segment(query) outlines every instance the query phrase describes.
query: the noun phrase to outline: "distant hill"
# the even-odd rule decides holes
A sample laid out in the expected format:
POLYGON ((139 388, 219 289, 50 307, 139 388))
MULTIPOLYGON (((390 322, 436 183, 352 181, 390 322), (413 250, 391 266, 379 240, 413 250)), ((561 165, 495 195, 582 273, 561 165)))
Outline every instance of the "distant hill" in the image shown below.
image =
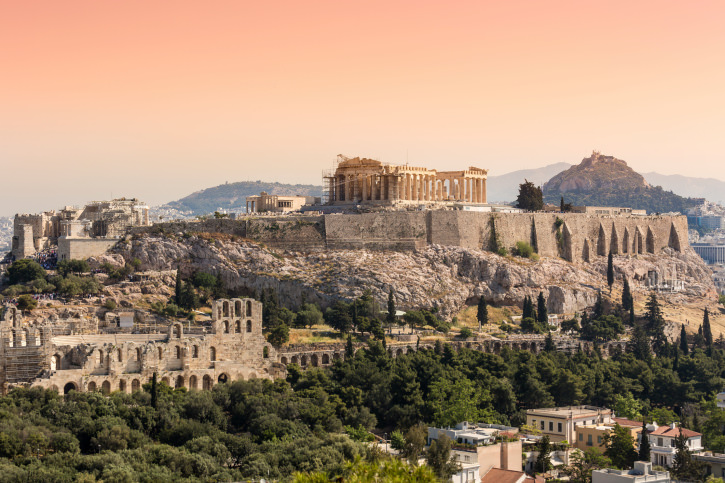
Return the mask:
POLYGON ((584 158, 580 164, 573 166, 551 178, 543 187, 544 200, 549 203, 558 204, 562 196, 566 202, 575 205, 604 206, 620 206, 646 210, 650 212, 683 212, 689 207, 695 204, 694 200, 677 195, 658 186, 654 187, 647 182, 644 177, 629 167, 625 161, 595 152, 588 158, 584 158))
POLYGON ((573 166, 568 163, 561 162, 534 169, 527 169, 515 171, 506 174, 495 176, 489 176, 487 180, 487 198, 489 202, 511 202, 517 199, 520 184, 527 180, 538 186, 542 185, 555 175, 573 166))
POLYGON ((709 201, 714 202, 718 202, 725 201, 725 182, 712 178, 702 178, 690 177, 679 175, 664 175, 653 172, 643 174, 644 178, 652 185, 662 186, 666 190, 674 191, 683 196, 698 198, 705 198, 709 201))
POLYGON ((169 208, 181 211, 191 211, 195 215, 207 214, 219 209, 236 210, 246 206, 246 196, 258 195, 263 191, 269 194, 284 195, 322 196, 322 186, 310 185, 292 185, 273 182, 254 181, 252 182, 241 182, 229 183, 198 191, 178 200, 166 204, 161 208, 169 208))

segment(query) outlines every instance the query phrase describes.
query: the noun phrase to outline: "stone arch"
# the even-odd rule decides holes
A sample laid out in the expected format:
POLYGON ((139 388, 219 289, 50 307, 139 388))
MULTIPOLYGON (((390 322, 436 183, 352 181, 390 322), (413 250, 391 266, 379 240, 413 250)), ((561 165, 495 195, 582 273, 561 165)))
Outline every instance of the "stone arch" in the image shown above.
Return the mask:
POLYGON ((282 356, 280 361, 282 365, 286 365, 288 364, 287 360, 288 361, 287 357, 283 356, 282 356))
POLYGON ((222 307, 223 317, 230 317, 230 303, 228 300, 224 300, 223 302, 222 300, 222 307))
POLYGON ((120 347, 117 351, 117 356, 118 362, 123 362, 123 351, 120 347))
POLYGON ((234 303, 234 307, 235 317, 242 317, 242 301, 240 300, 235 300, 234 303))
POLYGON ((619 248, 619 235, 615 225, 613 224, 612 226, 610 246, 610 252, 614 255, 619 254, 620 249, 619 248))
POLYGON ((58 354, 54 354, 50 359, 50 370, 53 371, 59 370, 61 366, 61 356, 58 354))
POLYGON ((142 349, 143 348, 140 347, 136 348, 136 360, 137 362, 141 362, 142 358, 142 349))
POLYGON ((571 230, 569 228, 567 223, 564 222, 562 232, 562 255, 564 259, 569 261, 573 261, 574 255, 572 236, 571 230))
POLYGON ((341 359, 341 357, 339 353, 335 352, 334 354, 333 352, 333 361, 336 361, 341 359))
POLYGON ((642 254, 644 251, 644 237, 640 227, 637 227, 635 231, 633 250, 633 253, 638 254, 642 254))
POLYGON ((218 376, 218 383, 225 383, 229 381, 229 376, 225 373, 223 373, 218 376))
POLYGON ((208 375, 204 375, 202 381, 202 388, 205 390, 211 390, 213 386, 213 382, 212 378, 208 375))
POLYGON ((160 381, 168 386, 170 386, 170 381, 169 377, 163 377, 160 381))
POLYGON ((631 237, 630 232, 628 227, 625 227, 622 246, 622 253, 625 254, 629 252, 630 251, 631 237))
POLYGON ((307 356, 303 354, 300 359, 301 364, 302 366, 306 366, 307 364, 307 356))
POLYGON ((163 359, 164 350, 162 346, 159 346, 157 349, 158 359, 161 360, 163 359))
POLYGON ((182 324, 179 323, 175 323, 173 327, 173 334, 174 338, 181 339, 183 335, 183 328, 182 324))
POLYGON ((87 391, 90 392, 95 392, 97 388, 96 382, 92 381, 88 383, 87 387, 87 391))
POLYGON ((247 379, 249 380, 256 379, 259 377, 255 371, 251 371, 248 375, 247 379))
POLYGON ((248 300, 246 303, 246 315, 247 317, 251 317, 252 315, 252 302, 248 300))
POLYGON ((299 359, 297 355, 293 355, 291 358, 291 363, 295 364, 299 364, 299 359))
POLYGON ((127 392, 127 384, 125 379, 120 379, 119 382, 119 388, 120 392, 125 393, 127 392))
POLYGON ((668 246, 676 251, 681 252, 681 244, 679 235, 675 226, 673 222, 671 225, 669 238, 668 242, 668 246))
POLYGON ((330 363, 330 359, 328 354, 323 354, 322 357, 322 364, 325 365, 329 364, 330 363))
POLYGON ((530 347, 530 351, 535 354, 539 352, 538 346, 535 342, 531 342, 530 347))
POLYGON ((598 236, 597 247, 597 255, 602 256, 608 256, 607 249, 607 243, 606 234, 604 228, 602 224, 600 224, 598 236))
POLYGON ((237 320, 235 324, 235 333, 240 333, 242 332, 241 325, 241 321, 239 320, 237 320))
POLYGON ((63 392, 64 390, 64 394, 68 394, 72 391, 78 391, 78 385, 74 382, 68 382, 64 387, 63 392))
POLYGON ((403 355, 403 349, 399 348, 396 351, 396 357, 400 357, 399 356, 403 355))
POLYGON ((217 352, 215 347, 211 347, 210 350, 210 360, 212 361, 216 361, 217 359, 217 352))
POLYGON ((189 389, 194 390, 198 389, 197 384, 197 376, 195 375, 191 375, 189 378, 189 389))
POLYGON ((251 333, 252 331, 252 322, 251 320, 247 320, 246 325, 246 331, 247 333, 251 333))
POLYGON ((140 380, 138 379, 133 379, 132 382, 131 387, 132 393, 135 392, 139 391, 141 388, 140 380))
POLYGON ((318 367, 319 363, 319 359, 317 354, 312 354, 311 358, 311 365, 314 367, 318 367))
POLYGON ((184 386, 185 380, 183 375, 179 375, 176 379, 175 388, 183 388, 184 386))
POLYGON ((110 381, 107 380, 103 382, 101 387, 102 393, 106 395, 110 394, 111 390, 111 385, 110 381))
POLYGON ((192 350, 192 358, 198 358, 199 356, 199 346, 197 345, 193 345, 192 350))
POLYGON ((499 354, 501 351, 501 343, 499 342, 495 342, 493 346, 493 351, 495 354, 499 354))
POLYGON ((223 328, 223 333, 228 334, 230 333, 230 328, 229 321, 225 320, 223 324, 224 330, 223 328))
POLYGON ((175 345, 175 357, 176 359, 180 359, 182 358, 182 354, 181 347, 177 345, 176 347, 175 345))
POLYGON ((654 234, 653 231, 649 225, 647 230, 646 245, 646 251, 649 253, 655 253, 655 245, 656 239, 654 234))

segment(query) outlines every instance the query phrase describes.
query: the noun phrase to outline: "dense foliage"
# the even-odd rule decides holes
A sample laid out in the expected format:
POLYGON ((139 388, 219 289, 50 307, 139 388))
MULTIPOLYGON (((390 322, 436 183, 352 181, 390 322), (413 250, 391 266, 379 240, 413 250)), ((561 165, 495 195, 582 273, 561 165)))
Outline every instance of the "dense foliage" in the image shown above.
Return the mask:
POLYGON ((687 209, 695 206, 696 201, 690 198, 685 198, 669 191, 665 191, 661 186, 649 187, 596 189, 589 191, 569 191, 562 193, 557 190, 544 190, 544 202, 558 204, 563 195, 573 206, 601 206, 630 207, 634 209, 643 209, 650 213, 663 213, 676 212, 685 213, 687 209))

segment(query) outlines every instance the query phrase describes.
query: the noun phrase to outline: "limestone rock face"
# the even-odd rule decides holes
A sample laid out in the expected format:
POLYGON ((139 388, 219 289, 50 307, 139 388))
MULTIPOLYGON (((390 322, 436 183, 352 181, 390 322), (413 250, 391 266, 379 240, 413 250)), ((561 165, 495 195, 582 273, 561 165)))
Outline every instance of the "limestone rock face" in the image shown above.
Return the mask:
MULTIPOLYGON (((384 307, 389 289, 394 289, 398 308, 405 309, 437 305, 444 316, 453 316, 467 303, 473 303, 482 295, 498 304, 520 305, 526 295, 536 297, 541 290, 547 298, 549 313, 572 313, 594 304, 598 291, 606 288, 606 257, 599 257, 590 264, 576 265, 557 258, 543 258, 539 261, 501 256, 485 251, 451 246, 431 245, 416 251, 329 250, 306 252, 275 252, 256 244, 244 241, 207 240, 195 236, 179 237, 145 236, 121 247, 119 254, 128 260, 138 258, 142 263, 141 270, 171 270, 178 267, 185 277, 199 270, 221 277, 226 288, 233 293, 258 293, 263 289, 275 289, 282 300, 295 307, 304 299, 326 306, 338 299, 350 299, 361 295, 364 290, 370 290, 384 307)), ((683 254, 667 249, 658 255, 616 256, 614 262, 617 279, 627 276, 634 291, 643 291, 648 271, 657 270, 665 277, 675 276, 685 281, 686 289, 679 297, 698 297, 715 292, 709 270, 701 259, 689 248, 683 254)), ((173 278, 169 277, 168 284, 173 287, 173 278)))

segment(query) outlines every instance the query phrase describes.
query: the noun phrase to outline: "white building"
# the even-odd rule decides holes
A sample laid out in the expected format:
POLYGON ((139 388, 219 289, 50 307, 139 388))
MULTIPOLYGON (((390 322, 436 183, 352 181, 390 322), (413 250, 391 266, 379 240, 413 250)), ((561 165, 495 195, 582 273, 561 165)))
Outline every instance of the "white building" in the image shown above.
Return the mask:
POLYGON ((649 433, 649 437, 651 449, 651 462, 656 465, 667 467, 673 466, 672 465, 676 451, 675 444, 675 438, 681 434, 687 438, 687 445, 689 450, 693 453, 698 453, 704 450, 702 443, 702 435, 694 431, 684 428, 678 427, 676 423, 666 426, 659 426, 655 423, 647 426, 649 433))
POLYGON ((461 464, 461 470, 457 473, 452 476, 451 481, 454 483, 477 483, 480 479, 480 466, 476 463, 471 463, 469 464, 461 464))
POLYGON ((630 470, 607 469, 593 470, 592 475, 592 483, 671 483, 669 472, 653 471, 651 462, 638 461, 634 463, 634 468, 630 470))

